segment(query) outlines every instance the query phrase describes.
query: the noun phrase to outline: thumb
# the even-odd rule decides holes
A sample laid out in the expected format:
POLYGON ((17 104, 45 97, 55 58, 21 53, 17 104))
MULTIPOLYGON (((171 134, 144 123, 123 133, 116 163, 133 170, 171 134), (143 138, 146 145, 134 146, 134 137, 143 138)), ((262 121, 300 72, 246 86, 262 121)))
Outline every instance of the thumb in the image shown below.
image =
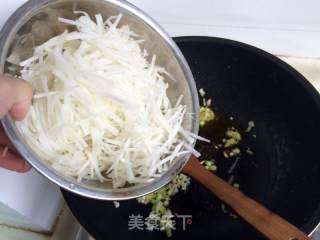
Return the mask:
POLYGON ((0 119, 9 112, 14 120, 22 120, 25 116, 31 104, 32 98, 32 89, 31 85, 27 82, 23 80, 11 77, 0 76, 0 119))

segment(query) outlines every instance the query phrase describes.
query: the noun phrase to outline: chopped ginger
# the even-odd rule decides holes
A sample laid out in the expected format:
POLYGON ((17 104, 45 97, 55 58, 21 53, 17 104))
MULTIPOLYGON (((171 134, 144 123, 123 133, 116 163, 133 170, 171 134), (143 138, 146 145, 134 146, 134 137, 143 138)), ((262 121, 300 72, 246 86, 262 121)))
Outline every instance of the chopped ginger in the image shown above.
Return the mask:
POLYGON ((204 126, 206 123, 211 121, 214 120, 215 116, 214 112, 208 107, 201 107, 200 110, 200 126, 204 126))
POLYGON ((241 140, 242 139, 241 135, 239 131, 235 129, 231 129, 226 132, 226 135, 228 138, 224 140, 224 147, 226 148, 231 147, 238 144, 241 140))
POLYGON ((246 132, 250 132, 252 129, 253 128, 255 127, 255 123, 253 121, 249 121, 248 124, 248 126, 246 130, 244 131, 246 132))

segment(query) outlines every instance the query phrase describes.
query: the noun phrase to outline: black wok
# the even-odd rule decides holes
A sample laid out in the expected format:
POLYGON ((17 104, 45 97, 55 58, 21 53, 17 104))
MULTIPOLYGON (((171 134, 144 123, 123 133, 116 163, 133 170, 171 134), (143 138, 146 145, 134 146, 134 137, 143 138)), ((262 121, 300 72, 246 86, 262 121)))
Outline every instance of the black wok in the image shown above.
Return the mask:
MULTIPOLYGON (((254 152, 254 156, 243 154, 234 174, 243 192, 301 229, 306 233, 310 233, 316 226, 320 219, 320 158, 318 152, 320 133, 320 98, 318 93, 301 74, 277 58, 263 51, 248 45, 224 39, 204 37, 184 37, 175 39, 187 59, 195 78, 198 88, 204 88, 208 95, 212 98, 215 111, 224 116, 233 116, 239 129, 245 129, 248 121, 253 120, 256 126, 253 133, 258 137, 244 136, 243 144, 250 147, 254 152)), ((221 202, 197 183, 192 182, 187 192, 176 195, 172 201, 171 208, 173 212, 184 215, 192 215, 192 223, 187 224, 186 229, 182 230, 182 222, 176 222, 177 226, 171 239, 265 239, 241 219, 231 217, 221 210, 221 202)), ((139 204, 134 200, 122 202, 119 208, 115 208, 113 203, 89 199, 75 195, 69 192, 63 191, 64 196, 73 213, 92 236, 97 239, 166 239, 166 235, 162 232, 157 231, 151 232, 139 230, 128 230, 129 215, 139 215, 146 217, 150 211, 150 207, 139 204)), ((215 156, 218 167, 217 175, 227 180, 227 172, 233 163, 232 159, 225 159, 221 156, 215 156)), ((204 129, 200 135, 210 137, 204 129)))

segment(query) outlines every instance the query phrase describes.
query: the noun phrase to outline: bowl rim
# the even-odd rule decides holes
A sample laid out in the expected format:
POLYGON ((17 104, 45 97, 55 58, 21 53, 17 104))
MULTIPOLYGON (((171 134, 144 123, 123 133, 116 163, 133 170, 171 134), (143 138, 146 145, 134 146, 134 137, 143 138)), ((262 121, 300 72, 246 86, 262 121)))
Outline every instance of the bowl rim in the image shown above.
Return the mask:
MULTIPOLYGON (((6 114, 1 121, 4 129, 7 135, 20 154, 30 163, 35 170, 48 179, 59 186, 67 190, 85 197, 101 200, 125 200, 139 197, 155 191, 167 184, 179 173, 187 162, 191 154, 187 154, 180 158, 160 177, 148 184, 126 188, 101 190, 81 185, 73 178, 64 176, 57 174, 54 170, 49 168, 46 164, 35 156, 32 151, 24 142, 16 128, 10 116, 6 114)), ((143 21, 162 38, 177 60, 187 81, 192 100, 192 108, 195 113, 191 126, 191 131, 198 135, 199 127, 199 117, 197 113, 199 112, 199 102, 196 84, 188 64, 181 51, 173 40, 160 25, 155 22, 150 16, 132 4, 124 0, 97 0, 95 1, 105 2, 127 11, 139 18, 143 21)), ((29 0, 15 11, 6 22, 1 31, 0 42, 0 56, 2 60, 7 54, 5 47, 9 44, 8 40, 23 23, 24 18, 40 8, 47 6, 60 0, 29 0)))

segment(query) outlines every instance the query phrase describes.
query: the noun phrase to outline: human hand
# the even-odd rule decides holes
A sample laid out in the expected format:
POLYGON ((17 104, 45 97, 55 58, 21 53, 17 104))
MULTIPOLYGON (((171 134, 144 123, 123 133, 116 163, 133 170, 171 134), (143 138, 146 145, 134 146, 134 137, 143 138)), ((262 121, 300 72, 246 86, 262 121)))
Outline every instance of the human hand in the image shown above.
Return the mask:
MULTIPOLYGON (((22 120, 25 116, 31 104, 32 98, 32 87, 27 82, 20 79, 13 78, 4 76, 0 76, 0 118, 9 113, 14 120, 18 121, 22 120)), ((25 172, 31 169, 31 167, 17 152, 14 147, 11 143, 6 135, 1 124, 0 129, 0 167, 19 172, 25 172)))

